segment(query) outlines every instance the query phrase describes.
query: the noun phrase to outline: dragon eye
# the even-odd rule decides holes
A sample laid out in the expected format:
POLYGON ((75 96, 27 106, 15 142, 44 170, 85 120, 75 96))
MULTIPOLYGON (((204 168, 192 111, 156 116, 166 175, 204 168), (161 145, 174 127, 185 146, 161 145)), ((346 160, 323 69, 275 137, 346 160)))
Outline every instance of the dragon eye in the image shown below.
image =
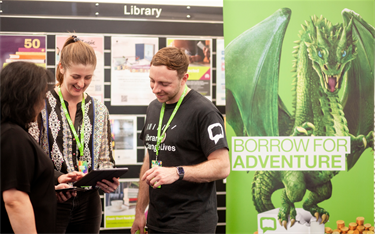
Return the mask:
POLYGON ((318 55, 321 59, 322 57, 321 51, 318 51, 318 55))
POLYGON ((347 56, 346 55, 346 51, 343 51, 342 56, 343 57, 347 56))

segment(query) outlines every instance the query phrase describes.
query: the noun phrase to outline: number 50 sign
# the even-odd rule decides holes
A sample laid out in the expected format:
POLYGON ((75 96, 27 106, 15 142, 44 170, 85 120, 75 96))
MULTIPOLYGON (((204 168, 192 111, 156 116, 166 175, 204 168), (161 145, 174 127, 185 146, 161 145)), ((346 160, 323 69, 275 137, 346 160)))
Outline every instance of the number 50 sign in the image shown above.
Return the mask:
POLYGON ((24 42, 24 47, 27 48, 39 48, 40 46, 40 40, 38 39, 25 39, 24 42))
POLYGON ((31 62, 44 67, 46 66, 46 41, 47 37, 45 35, 41 36, 29 35, 0 35, 0 68, 3 67, 12 62, 18 61, 22 61, 31 62))

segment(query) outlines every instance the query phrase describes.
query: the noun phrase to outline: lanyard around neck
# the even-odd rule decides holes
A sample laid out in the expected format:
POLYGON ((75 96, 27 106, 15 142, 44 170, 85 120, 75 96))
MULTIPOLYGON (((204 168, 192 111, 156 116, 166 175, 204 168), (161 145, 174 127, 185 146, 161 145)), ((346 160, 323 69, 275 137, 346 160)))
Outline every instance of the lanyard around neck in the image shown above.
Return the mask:
POLYGON ((84 142, 84 125, 85 107, 85 102, 84 93, 83 95, 81 104, 82 114, 83 118, 81 128, 81 139, 79 139, 78 135, 72 122, 71 117, 70 117, 63 98, 60 87, 58 87, 58 92, 61 104, 65 114, 67 120, 69 124, 77 143, 80 153, 81 156, 83 156, 84 142))
POLYGON ((183 92, 179 99, 179 100, 174 109, 164 129, 162 134, 159 133, 161 133, 162 121, 164 116, 165 108, 165 103, 162 104, 161 112, 160 113, 158 129, 157 136, 157 142, 155 147, 156 151, 156 162, 157 160, 158 154, 160 145, 165 136, 165 133, 178 110, 181 104, 188 89, 189 88, 185 85, 184 91, 183 92))

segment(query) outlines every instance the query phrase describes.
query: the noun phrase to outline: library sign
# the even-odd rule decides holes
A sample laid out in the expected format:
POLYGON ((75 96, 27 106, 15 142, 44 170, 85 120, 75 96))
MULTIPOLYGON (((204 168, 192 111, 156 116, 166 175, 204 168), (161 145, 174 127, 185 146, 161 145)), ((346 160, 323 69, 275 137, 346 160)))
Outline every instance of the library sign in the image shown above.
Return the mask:
POLYGON ((154 21, 165 20, 197 20, 203 22, 209 21, 210 24, 214 21, 222 26, 223 16, 223 8, 215 6, 211 7, 205 6, 190 6, 190 4, 183 5, 179 3, 178 5, 142 4, 135 1, 132 3, 124 3, 88 2, 54 1, 44 1, 40 0, 30 1, 11 1, 3 1, 1 5, 2 9, 1 16, 20 16, 24 17, 31 16, 39 17, 44 16, 49 17, 52 15, 56 17, 72 17, 77 18, 77 16, 82 17, 94 17, 100 19, 108 17, 112 18, 129 19, 145 19, 154 21))
POLYGON ((337 171, 341 171, 346 170, 346 154, 350 153, 350 137, 319 137, 316 136, 312 137, 232 137, 232 158, 231 163, 233 171, 260 171, 277 170, 312 171, 316 170, 337 171))
POLYGON ((161 14, 162 10, 162 8, 141 7, 139 7, 136 5, 125 5, 124 8, 124 15, 128 15, 151 16, 155 16, 155 18, 159 18, 161 14))

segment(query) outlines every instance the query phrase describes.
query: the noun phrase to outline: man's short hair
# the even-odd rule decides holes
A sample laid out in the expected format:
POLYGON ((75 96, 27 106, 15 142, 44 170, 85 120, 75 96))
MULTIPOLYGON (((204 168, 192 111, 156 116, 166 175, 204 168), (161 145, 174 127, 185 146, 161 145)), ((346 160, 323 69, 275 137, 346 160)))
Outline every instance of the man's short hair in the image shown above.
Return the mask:
POLYGON ((180 49, 175 47, 165 47, 161 49, 154 55, 150 65, 157 66, 165 66, 170 70, 176 70, 179 78, 180 79, 184 76, 185 72, 186 74, 188 69, 189 63, 189 59, 188 57, 183 50, 180 49))

